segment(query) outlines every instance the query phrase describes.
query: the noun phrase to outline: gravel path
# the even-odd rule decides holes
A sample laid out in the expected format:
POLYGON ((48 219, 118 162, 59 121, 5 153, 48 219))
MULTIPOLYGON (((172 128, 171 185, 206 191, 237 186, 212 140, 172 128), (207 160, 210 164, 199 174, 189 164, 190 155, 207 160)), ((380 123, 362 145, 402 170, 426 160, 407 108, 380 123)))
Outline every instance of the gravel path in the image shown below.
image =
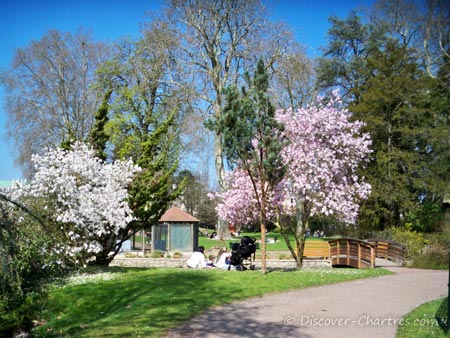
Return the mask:
MULTIPOLYGON (((380 277, 269 295, 214 308, 168 333, 167 338, 194 337, 221 337, 225 338, 238 337, 272 337, 339 338, 394 337, 399 323, 403 316, 421 304, 447 295, 448 271, 409 269, 398 267, 386 267, 397 274, 380 277)), ((416 323, 406 323, 411 326, 416 323)))

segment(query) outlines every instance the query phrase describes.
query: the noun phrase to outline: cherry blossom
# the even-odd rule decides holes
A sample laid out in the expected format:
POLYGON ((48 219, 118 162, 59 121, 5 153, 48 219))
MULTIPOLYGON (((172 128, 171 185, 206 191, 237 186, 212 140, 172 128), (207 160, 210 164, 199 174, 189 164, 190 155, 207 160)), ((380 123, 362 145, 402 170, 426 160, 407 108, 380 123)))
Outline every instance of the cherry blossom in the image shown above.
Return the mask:
MULTIPOLYGON (((356 174, 358 166, 369 158, 371 141, 370 136, 362 131, 364 124, 359 121, 350 122, 350 112, 341 108, 342 104, 336 93, 326 103, 319 97, 316 104, 296 110, 277 110, 277 118, 284 126, 283 136, 289 140, 281 154, 287 170, 284 178, 278 186, 272 188, 268 203, 270 211, 268 216, 274 218, 277 213, 291 214, 295 212, 295 201, 301 200, 306 208, 307 216, 322 215, 333 216, 347 224, 355 223, 359 208, 359 202, 368 196, 372 187, 356 174)), ((257 219, 258 206, 250 179, 244 171, 238 168, 227 176, 228 190, 214 196, 220 200, 217 209, 219 216, 233 223, 245 224, 257 219)))

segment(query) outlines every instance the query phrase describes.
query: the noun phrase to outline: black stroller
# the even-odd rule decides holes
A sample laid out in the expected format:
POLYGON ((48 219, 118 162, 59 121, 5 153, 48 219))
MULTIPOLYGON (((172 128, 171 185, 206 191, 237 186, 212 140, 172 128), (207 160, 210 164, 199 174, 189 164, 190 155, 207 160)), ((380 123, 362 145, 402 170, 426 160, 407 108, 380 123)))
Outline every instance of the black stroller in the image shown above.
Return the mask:
POLYGON ((231 261, 231 265, 236 267, 236 270, 241 271, 249 269, 254 270, 256 265, 254 265, 256 249, 257 248, 256 239, 248 236, 242 236, 240 243, 230 243, 231 252, 231 256, 230 261, 231 261), (244 261, 250 261, 245 263, 244 261))

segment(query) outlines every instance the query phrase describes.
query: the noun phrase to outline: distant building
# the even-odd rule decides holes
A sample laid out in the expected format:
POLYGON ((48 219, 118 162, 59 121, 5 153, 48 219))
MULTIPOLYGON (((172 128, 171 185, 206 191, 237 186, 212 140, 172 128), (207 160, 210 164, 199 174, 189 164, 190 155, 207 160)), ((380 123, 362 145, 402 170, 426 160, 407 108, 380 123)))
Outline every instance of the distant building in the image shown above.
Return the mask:
POLYGON ((158 250, 172 252, 176 251, 185 252, 191 252, 196 250, 198 246, 198 226, 199 220, 193 216, 177 207, 172 207, 164 213, 157 224, 152 227, 152 250, 158 250))

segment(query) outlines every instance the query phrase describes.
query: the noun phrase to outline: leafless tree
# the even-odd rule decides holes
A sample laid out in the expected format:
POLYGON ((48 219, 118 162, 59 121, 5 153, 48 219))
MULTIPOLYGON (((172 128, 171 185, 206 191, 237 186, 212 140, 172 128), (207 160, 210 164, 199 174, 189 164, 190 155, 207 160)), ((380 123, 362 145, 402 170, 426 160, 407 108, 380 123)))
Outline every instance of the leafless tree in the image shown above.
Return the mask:
POLYGON ((314 82, 315 77, 314 62, 301 50, 282 56, 277 63, 277 67, 273 70, 270 93, 277 108, 284 109, 291 108, 295 110, 313 101, 316 92, 314 82))
MULTIPOLYGON (((224 88, 231 84, 239 84, 245 71, 252 69, 258 58, 264 56, 266 67, 271 68, 282 55, 286 54, 289 43, 293 40, 291 32, 283 25, 270 22, 264 4, 258 0, 218 0, 214 1, 204 0, 172 0, 167 2, 165 14, 172 24, 174 31, 179 36, 184 54, 184 60, 190 67, 190 73, 186 73, 197 86, 197 93, 203 103, 198 107, 203 108, 204 118, 209 114, 220 117, 224 104, 224 88)), ((225 169, 220 135, 216 135, 214 148, 215 164, 219 185, 223 187, 225 169)))
POLYGON ((447 0, 427 0, 426 3, 427 9, 425 17, 425 23, 422 35, 424 54, 424 61, 428 74, 433 75, 435 70, 439 67, 442 67, 445 62, 449 62, 450 58, 450 6, 447 0))
POLYGON ((90 131, 94 114, 98 106, 100 98, 90 88, 94 78, 96 69, 109 53, 106 45, 94 42, 91 35, 81 30, 74 34, 67 33, 63 34, 55 30, 50 30, 40 41, 33 41, 27 46, 16 51, 9 69, 2 73, 1 80, 5 89, 8 135, 14 142, 17 152, 16 162, 24 168, 25 173, 29 173, 31 153, 40 153, 43 149, 56 147, 69 137, 77 139, 84 139, 90 131))
POLYGON ((383 26, 406 47, 415 52, 415 56, 422 61, 424 68, 430 76, 435 76, 438 69, 450 56, 450 7, 447 0, 378 0, 374 5, 371 11, 371 22, 379 26, 383 26))
MULTIPOLYGON (((165 17, 171 23, 174 33, 179 36, 183 55, 182 61, 189 67, 190 71, 184 74, 196 85, 199 102, 196 107, 201 114, 203 119, 213 116, 217 118, 221 115, 225 104, 224 89, 230 84, 241 85, 244 72, 253 69, 258 58, 263 57, 267 69, 273 69, 278 66, 277 62, 289 53, 294 40, 290 31, 284 24, 271 22, 263 1, 257 0, 167 0, 165 10, 165 17)), ((225 166, 221 136, 219 131, 214 137, 214 161, 219 187, 223 190, 225 179, 225 166)), ((228 237, 228 230, 226 224, 220 224, 219 229, 219 236, 228 237)))

